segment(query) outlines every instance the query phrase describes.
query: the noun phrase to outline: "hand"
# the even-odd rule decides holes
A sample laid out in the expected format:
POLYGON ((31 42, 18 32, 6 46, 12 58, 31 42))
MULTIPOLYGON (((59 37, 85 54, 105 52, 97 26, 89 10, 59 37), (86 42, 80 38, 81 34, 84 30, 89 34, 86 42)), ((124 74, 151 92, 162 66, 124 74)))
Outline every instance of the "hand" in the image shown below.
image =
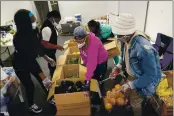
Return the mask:
POLYGON ((121 69, 117 67, 114 67, 112 70, 112 71, 109 76, 111 79, 115 79, 118 74, 120 73, 121 69))
POLYGON ((49 90, 51 88, 52 84, 52 81, 48 78, 46 78, 42 81, 45 87, 45 88, 49 90))
POLYGON ((57 49, 63 51, 64 49, 64 47, 62 46, 58 46, 57 49))
POLYGON ((125 92, 129 90, 135 89, 134 88, 132 81, 128 81, 127 83, 122 85, 121 88, 122 91, 125 92))
POLYGON ((84 96, 87 97, 89 96, 89 92, 84 92, 84 96))

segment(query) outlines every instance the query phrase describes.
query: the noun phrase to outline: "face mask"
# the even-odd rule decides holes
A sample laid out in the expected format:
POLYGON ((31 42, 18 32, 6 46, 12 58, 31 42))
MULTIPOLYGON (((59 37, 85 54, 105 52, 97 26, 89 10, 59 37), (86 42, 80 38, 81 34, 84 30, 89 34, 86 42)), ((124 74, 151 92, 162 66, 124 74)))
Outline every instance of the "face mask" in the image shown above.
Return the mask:
POLYGON ((124 36, 120 38, 117 39, 120 40, 122 42, 126 43, 129 38, 129 36, 125 36, 127 35, 124 36))
POLYGON ((78 45, 78 48, 82 48, 85 44, 85 42, 81 43, 76 45, 78 45))
POLYGON ((54 19, 53 18, 53 25, 56 27, 60 24, 56 23, 54 19))
POLYGON ((37 25, 36 22, 33 22, 32 25, 32 29, 36 29, 37 25))

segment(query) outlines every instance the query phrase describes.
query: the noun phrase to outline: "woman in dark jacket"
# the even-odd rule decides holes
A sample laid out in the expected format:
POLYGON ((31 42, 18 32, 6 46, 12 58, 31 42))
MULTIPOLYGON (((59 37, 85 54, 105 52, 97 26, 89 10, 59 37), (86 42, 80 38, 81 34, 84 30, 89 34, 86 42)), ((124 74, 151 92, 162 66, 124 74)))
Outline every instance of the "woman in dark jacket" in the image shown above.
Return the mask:
POLYGON ((15 34, 13 42, 15 49, 13 60, 13 66, 16 74, 25 88, 27 96, 29 108, 29 110, 35 113, 39 113, 43 110, 40 108, 35 104, 33 100, 34 94, 34 85, 31 79, 31 75, 29 74, 33 74, 38 81, 41 85, 47 94, 48 94, 47 89, 49 89, 50 88, 52 84, 51 80, 44 75, 39 65, 36 60, 36 57, 41 56, 39 57, 43 57, 47 60, 46 61, 53 65, 55 64, 54 60, 45 55, 44 54, 42 46, 38 38, 37 39, 37 35, 34 30, 36 29, 36 19, 33 14, 30 11, 23 9, 17 11, 14 17, 15 25, 16 23, 17 30, 16 34, 15 34))

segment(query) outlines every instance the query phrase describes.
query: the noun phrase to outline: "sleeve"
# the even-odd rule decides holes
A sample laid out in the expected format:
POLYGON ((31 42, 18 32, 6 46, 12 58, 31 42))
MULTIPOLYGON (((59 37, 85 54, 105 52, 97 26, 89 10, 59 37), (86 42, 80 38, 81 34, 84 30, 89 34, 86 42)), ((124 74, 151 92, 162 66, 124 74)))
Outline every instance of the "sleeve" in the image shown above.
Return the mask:
POLYGON ((48 27, 46 27, 42 29, 42 37, 44 41, 49 41, 52 33, 50 28, 48 27))
MULTIPOLYGON (((132 82, 133 84, 133 88, 143 88, 147 86, 147 85, 153 81, 154 76, 160 75, 161 74, 156 74, 159 72, 157 67, 157 60, 159 59, 156 59, 157 57, 154 52, 156 52, 152 49, 147 49, 146 51, 143 47, 141 51, 140 48, 138 51, 137 49, 137 54, 139 54, 138 59, 138 60, 142 62, 139 62, 141 66, 141 70, 143 71, 141 75, 137 75, 136 79, 137 77, 137 79, 132 82)), ((138 62, 137 60, 136 62, 138 62)))
POLYGON ((83 61, 84 65, 86 65, 86 61, 84 57, 80 51, 80 55, 83 61))
POLYGON ((86 80, 90 80, 92 77, 95 70, 97 66, 98 54, 99 49, 98 48, 97 49, 95 45, 95 49, 92 45, 88 50, 88 53, 87 62, 88 60, 87 65, 86 80))

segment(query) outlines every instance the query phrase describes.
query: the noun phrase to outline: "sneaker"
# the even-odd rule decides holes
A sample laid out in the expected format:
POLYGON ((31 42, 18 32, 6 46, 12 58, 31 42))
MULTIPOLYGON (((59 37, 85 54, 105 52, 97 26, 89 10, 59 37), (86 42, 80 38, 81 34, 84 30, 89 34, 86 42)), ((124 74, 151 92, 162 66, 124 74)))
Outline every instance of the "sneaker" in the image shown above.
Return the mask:
POLYGON ((55 100, 54 99, 50 99, 52 100, 49 100, 49 103, 55 106, 56 106, 55 100))
POLYGON ((42 109, 40 107, 35 104, 33 104, 29 109, 31 112, 38 113, 42 112, 42 109))

